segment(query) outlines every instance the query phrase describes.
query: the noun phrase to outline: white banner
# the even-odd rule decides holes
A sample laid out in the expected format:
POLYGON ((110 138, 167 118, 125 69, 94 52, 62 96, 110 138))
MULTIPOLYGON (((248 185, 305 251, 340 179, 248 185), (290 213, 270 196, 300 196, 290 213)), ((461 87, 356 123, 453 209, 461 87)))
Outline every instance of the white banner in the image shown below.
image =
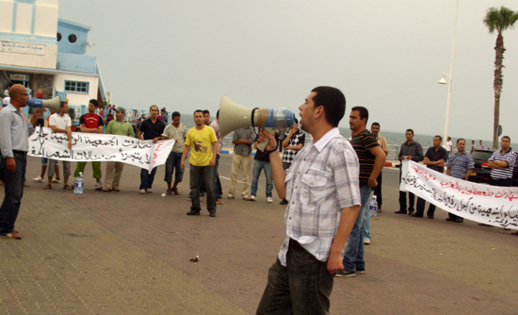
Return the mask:
POLYGON ((445 210, 463 218, 482 223, 501 227, 518 229, 518 188, 514 187, 498 187, 474 183, 464 180, 459 179, 437 172, 417 163, 412 161, 404 160, 402 164, 402 173, 400 187, 400 191, 408 191, 445 210))
POLYGON ((28 155, 36 157, 43 157, 58 160, 79 162, 80 161, 113 161, 122 162, 134 165, 147 170, 151 172, 154 167, 165 163, 174 144, 175 140, 160 141, 154 144, 151 140, 142 141, 136 138, 118 135, 84 133, 72 132, 72 149, 68 149, 68 136, 63 133, 55 133, 49 128, 43 128, 37 127, 35 132, 29 139, 29 148, 28 155))

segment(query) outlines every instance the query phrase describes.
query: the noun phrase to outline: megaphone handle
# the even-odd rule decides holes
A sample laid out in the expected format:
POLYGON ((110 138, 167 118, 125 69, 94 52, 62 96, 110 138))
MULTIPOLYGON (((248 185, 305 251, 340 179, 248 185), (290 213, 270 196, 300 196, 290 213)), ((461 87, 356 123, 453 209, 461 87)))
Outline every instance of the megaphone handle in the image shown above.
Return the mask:
MULTIPOLYGON (((265 149, 269 142, 269 139, 267 138, 266 137, 265 141, 258 144, 257 149, 263 152, 265 152, 265 149)), ((266 130, 265 131, 274 136, 275 136, 275 128, 271 127, 267 127, 262 129, 266 130)))

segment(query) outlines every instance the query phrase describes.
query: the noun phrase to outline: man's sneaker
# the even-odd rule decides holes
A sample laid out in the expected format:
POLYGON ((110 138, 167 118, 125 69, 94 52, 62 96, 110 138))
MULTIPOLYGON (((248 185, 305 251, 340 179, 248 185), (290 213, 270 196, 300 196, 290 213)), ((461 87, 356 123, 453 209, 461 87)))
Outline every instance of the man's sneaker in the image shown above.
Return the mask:
POLYGON ((139 193, 141 194, 145 194, 147 192, 143 189, 140 189, 139 193))
POLYGON ((245 200, 249 200, 249 199, 248 195, 242 195, 242 199, 245 200))
POLYGON ((60 178, 56 177, 51 181, 54 183, 61 183, 60 178))
POLYGON ((210 217, 216 217, 216 211, 209 211, 210 215, 210 217))
POLYGON ((336 273, 336 276, 339 277, 354 277, 356 275, 356 271, 348 270, 343 269, 343 270, 340 271, 336 273))
POLYGON ((251 194, 250 198, 247 199, 250 201, 256 201, 256 196, 252 195, 251 194))
POLYGON ((356 269, 356 273, 359 274, 365 274, 365 268, 357 267, 356 269))
POLYGON ((100 180, 97 180, 95 186, 95 190, 101 191, 102 189, 102 184, 100 180))
POLYGON ((147 189, 146 192, 147 193, 152 193, 152 190, 151 189, 147 189))
POLYGON ((235 198, 233 194, 229 194, 227 197, 227 199, 234 199, 235 198))
POLYGON ((15 239, 19 240, 22 239, 22 236, 15 231, 15 232, 8 233, 4 235, 0 235, 1 238, 11 239, 15 239))
POLYGON ((32 179, 33 181, 38 182, 43 182, 43 178, 40 176, 37 177, 32 179))
POLYGON ((111 188, 105 187, 103 190, 103 192, 110 192, 113 190, 111 188))
POLYGON ((200 215, 200 212, 199 211, 191 210, 185 214, 188 215, 200 215))
POLYGON ((280 203, 280 205, 284 205, 288 204, 287 200, 285 199, 283 199, 280 203))
POLYGON ((272 203, 273 201, 272 197, 267 197, 267 203, 272 203))
POLYGON ((363 239, 364 245, 370 245, 371 241, 369 240, 371 239, 365 238, 363 239))

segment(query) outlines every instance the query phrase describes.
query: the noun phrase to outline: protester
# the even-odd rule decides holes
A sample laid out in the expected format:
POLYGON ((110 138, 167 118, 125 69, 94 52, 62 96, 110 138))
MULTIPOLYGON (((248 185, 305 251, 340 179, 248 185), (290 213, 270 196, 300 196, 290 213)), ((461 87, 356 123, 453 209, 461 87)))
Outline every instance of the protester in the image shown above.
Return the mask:
POLYGON ((445 148, 447 153, 447 157, 445 161, 446 162, 449 158, 449 157, 452 153, 453 152, 452 149, 453 145, 451 139, 451 137, 447 137, 446 148, 445 148))
POLYGON ((190 215, 200 215, 201 208, 200 206, 199 191, 201 174, 203 174, 203 178, 205 182, 206 192, 207 197, 206 204, 211 217, 216 217, 216 204, 213 195, 213 191, 212 187, 213 183, 212 177, 213 171, 212 169, 215 165, 216 161, 217 143, 217 139, 213 128, 205 125, 202 110, 196 110, 193 115, 194 116, 195 126, 188 131, 182 156, 181 164, 181 168, 185 170, 185 160, 190 150, 190 177, 191 201, 192 203, 190 211, 185 214, 190 215))
MULTIPOLYGON (((49 119, 51 115, 55 113, 54 111, 47 108, 43 108, 43 118, 38 119, 36 126, 37 127, 48 127, 48 119, 49 119)), ((47 170, 48 159, 42 156, 41 161, 42 165, 41 166, 41 172, 39 176, 32 179, 33 181, 38 182, 43 182, 45 177, 45 174, 47 170)), ((55 169, 55 176, 52 181, 54 183, 60 183, 59 162, 60 161, 56 160, 55 169)))
MULTIPOLYGON (((165 128, 165 126, 163 122, 157 118, 159 110, 157 105, 152 105, 150 108, 150 117, 142 122, 139 130, 138 137, 141 141, 148 140, 153 140, 153 143, 156 143, 163 138, 161 136, 165 128)), ((148 193, 152 193, 152 186, 156 172, 157 168, 156 167, 149 173, 148 169, 141 168, 141 181, 139 191, 142 194, 148 193)))
MULTIPOLYGON (((68 111, 69 107, 67 102, 61 102, 59 112, 54 114, 50 116, 49 121, 49 125, 54 133, 63 133, 67 135, 68 141, 68 148, 72 149, 71 123, 71 119, 68 115, 68 111)), ((49 164, 47 174, 48 179, 48 183, 43 189, 52 189, 52 181, 57 160, 53 159, 49 159, 49 164)), ((64 179, 64 183, 63 190, 73 190, 68 184, 68 180, 70 175, 70 161, 62 161, 64 179)))
POLYGON ((160 118, 164 124, 165 125, 167 126, 168 122, 169 114, 166 110, 165 106, 164 108, 161 109, 161 113, 160 114, 161 118, 160 118))
MULTIPOLYGON (((374 122, 371 126, 371 131, 372 135, 376 138, 378 143, 385 154, 386 158, 388 156, 389 148, 386 140, 383 136, 379 135, 380 128, 380 124, 378 122, 374 122)), ((382 212, 382 173, 381 171, 376 180, 378 184, 374 189, 374 194, 377 198, 378 208, 377 212, 382 212)))
MULTIPOLYGON (((293 160, 297 154, 302 148, 305 142, 305 135, 298 127, 298 121, 295 117, 295 122, 293 126, 289 130, 285 132, 284 136, 284 140, 282 142, 282 146, 284 150, 282 158, 283 166, 285 171, 289 168, 293 160)), ((283 205, 287 204, 287 200, 283 199, 279 204, 283 205)))
POLYGON ((179 195, 177 185, 183 180, 183 170, 181 167, 181 160, 187 134, 188 131, 185 125, 180 123, 181 116, 179 112, 175 111, 172 115, 172 123, 166 126, 162 134, 162 140, 170 139, 174 139, 175 143, 167 159, 165 167, 165 176, 164 181, 166 181, 168 186, 167 193, 169 195, 179 195), (175 173, 175 180, 173 185, 171 188, 173 172, 175 173))
POLYGON ((366 128, 369 114, 365 107, 358 106, 352 108, 349 121, 352 136, 351 143, 358 157, 360 167, 359 180, 359 185, 361 201, 361 207, 347 241, 343 258, 343 263, 344 269, 337 272, 336 276, 352 277, 359 273, 365 273, 364 248, 364 244, 371 244, 370 225, 370 213, 369 208, 372 189, 377 186, 377 178, 383 169, 386 156, 377 141, 366 128))
MULTIPOLYGON (((272 172, 270 162, 269 154, 265 152, 258 149, 259 141, 259 135, 257 135, 254 142, 254 146, 257 150, 254 159, 253 177, 252 181, 250 201, 256 201, 257 192, 258 188, 258 183, 261 172, 263 169, 265 174, 266 182, 266 197, 267 203, 273 203, 272 194, 273 187, 272 172)), ((276 133, 277 140, 278 142, 278 136, 276 133)), ((260 128, 259 133, 261 129, 260 128)))
MULTIPOLYGON (((457 153, 452 155, 448 160, 446 174, 455 178, 466 180, 469 180, 469 178, 475 165, 471 155, 465 152, 465 140, 461 138, 456 141, 457 149, 457 153)), ((453 221, 457 223, 463 223, 463 218, 452 213, 448 211, 448 217, 445 221, 453 221)))
POLYGON ((480 150, 484 150, 485 148, 483 143, 482 140, 479 140, 479 145, 478 149, 480 150))
POLYGON ((18 216, 23 195, 28 147, 29 146, 28 139, 29 135, 33 133, 37 121, 42 114, 41 109, 37 109, 34 113, 29 124, 24 118, 21 108, 26 106, 29 98, 26 88, 19 84, 15 84, 9 89, 10 97, 10 102, 4 110, 0 111, 0 137, 1 169, 3 177, 5 193, 3 202, 0 208, 0 238, 13 239, 21 240, 22 236, 15 229, 15 223, 18 216))
MULTIPOLYGON (((203 174, 204 173, 200 174, 200 185, 199 189, 200 195, 201 197, 205 196, 206 192, 206 188, 204 184, 205 182, 203 178, 203 174)), ((210 126, 211 122, 210 121, 210 114, 209 110, 205 109, 203 112, 204 123, 206 126, 210 126)))
MULTIPOLYGON (((80 119, 80 132, 84 133, 103 134, 104 125, 103 124, 103 119, 99 115, 95 114, 96 107, 99 105, 97 100, 91 99, 88 105, 88 113, 81 116, 80 119)), ((101 161, 92 161, 91 163, 93 171, 93 177, 96 181, 95 190, 102 191, 102 184, 101 179, 102 175, 101 168, 101 161)), ((84 170, 87 162, 77 161, 76 168, 74 173, 74 177, 78 177, 81 172, 84 178, 84 170)))
POLYGON ((504 136, 501 140, 501 150, 493 153, 489 159, 487 167, 491 168, 490 177, 491 175, 490 185, 495 186, 499 186, 510 187, 512 184, 512 179, 514 167, 516 160, 516 153, 510 149, 510 137, 504 136))
POLYGON ((475 142, 476 141, 472 140, 470 154, 474 152, 476 148, 475 147, 475 142))
POLYGON ((341 253, 360 209, 359 174, 358 157, 351 145, 340 133, 337 127, 345 112, 345 98, 339 90, 329 87, 316 87, 307 97, 305 103, 299 107, 302 129, 313 136, 314 140, 301 150, 293 160, 291 166, 285 173, 274 136, 262 131, 259 143, 267 137, 269 141, 266 150, 270 155, 270 160, 275 187, 280 198, 287 199, 290 203, 286 210, 286 237, 275 262, 268 271, 268 282, 257 310, 257 314, 329 314, 330 298, 333 286, 334 274, 343 269, 341 253), (318 185, 318 189, 311 188, 318 185))
MULTIPOLYGON (((441 136, 436 135, 433 139, 433 147, 428 148, 424 158, 423 164, 427 165, 427 168, 431 169, 440 173, 444 173, 444 164, 448 158, 447 151, 441 146, 442 140, 441 136)), ((418 217, 422 218, 424 214, 424 210, 426 201, 422 198, 418 197, 416 208, 416 212, 410 216, 414 217, 418 217)), ((434 204, 430 203, 427 213, 427 217, 430 219, 434 219, 434 214, 436 207, 434 204)))
MULTIPOLYGON (((414 135, 414 131, 411 129, 407 129, 405 134, 407 141, 401 145, 399 155, 398 153, 398 158, 400 161, 407 160, 412 160, 415 162, 421 162, 424 158, 421 144, 413 140, 414 135)), ((399 214, 407 214, 407 203, 406 192, 400 190, 399 194, 399 198, 400 210, 395 212, 399 214)), ((409 198, 408 212, 410 216, 414 212, 415 196, 412 192, 408 192, 409 198)), ((401 180, 401 169, 400 167, 399 177, 401 180)))
POLYGON ((234 150, 232 155, 231 176, 231 180, 228 199, 234 199, 238 175, 240 169, 243 176, 241 194, 242 198, 246 200, 249 198, 250 190, 250 186, 248 178, 252 159, 251 152, 252 151, 251 146, 255 139, 254 130, 252 127, 246 127, 234 131, 233 138, 234 150))
MULTIPOLYGON (((119 135, 127 136, 133 138, 134 136, 133 126, 125 120, 126 111, 124 107, 120 106, 115 109, 115 113, 116 119, 109 122, 106 129, 106 134, 119 135)), ((105 183, 104 187, 103 192, 110 192, 112 191, 119 192, 120 181, 121 177, 124 167, 124 163, 116 161, 107 161, 106 164, 105 179, 105 183)))
POLYGON ((130 119, 131 120, 131 124, 133 128, 134 132, 134 137, 137 138, 138 136, 138 130, 137 126, 139 123, 139 118, 137 110, 134 110, 133 114, 130 119))
POLYGON ((221 184, 218 171, 219 167, 219 160, 221 155, 222 143, 222 138, 220 133, 219 124, 219 109, 216 115, 216 119, 211 122, 209 126, 213 128, 215 132, 218 143, 218 146, 216 159, 216 163, 213 169, 213 187, 214 199, 216 200, 216 204, 223 205, 223 202, 217 200, 222 198, 223 193, 221 184))

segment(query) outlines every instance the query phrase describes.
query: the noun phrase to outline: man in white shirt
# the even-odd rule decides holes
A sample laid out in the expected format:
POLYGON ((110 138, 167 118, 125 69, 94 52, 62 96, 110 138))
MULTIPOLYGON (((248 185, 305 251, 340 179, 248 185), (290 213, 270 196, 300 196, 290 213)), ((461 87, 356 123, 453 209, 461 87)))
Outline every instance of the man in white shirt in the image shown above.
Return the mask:
POLYGON ((333 285, 334 274, 343 269, 341 252, 354 224, 360 208, 359 169, 358 157, 351 144, 341 135, 337 127, 345 112, 345 97, 338 89, 330 87, 317 87, 309 94, 304 103, 299 107, 302 129, 312 135, 313 140, 299 151, 286 174, 283 168, 275 137, 262 131, 258 141, 263 142, 266 136, 269 141, 265 151, 269 153, 274 183, 279 197, 288 201, 285 216, 286 232, 287 236, 278 255, 276 263, 269 270, 268 282, 257 310, 257 314, 329 314, 330 296, 333 285))
POLYGON ((452 155, 452 144, 451 137, 447 137, 447 139, 446 148, 445 148, 447 152, 447 157, 446 161, 448 161, 450 155, 452 155))
MULTIPOLYGON (((53 132, 58 133, 63 133, 67 135, 68 139, 68 148, 71 149, 72 148, 71 125, 71 120, 68 114, 69 107, 67 102, 61 102, 59 113, 56 113, 50 116, 49 121, 49 126, 53 132)), ((68 180, 70 175, 70 161, 62 161, 63 168, 64 182, 63 190, 73 190, 68 184, 68 180)), ((53 159, 49 159, 49 164, 47 173, 48 179, 48 184, 43 189, 52 189, 52 179, 54 175, 56 160, 53 159)))

